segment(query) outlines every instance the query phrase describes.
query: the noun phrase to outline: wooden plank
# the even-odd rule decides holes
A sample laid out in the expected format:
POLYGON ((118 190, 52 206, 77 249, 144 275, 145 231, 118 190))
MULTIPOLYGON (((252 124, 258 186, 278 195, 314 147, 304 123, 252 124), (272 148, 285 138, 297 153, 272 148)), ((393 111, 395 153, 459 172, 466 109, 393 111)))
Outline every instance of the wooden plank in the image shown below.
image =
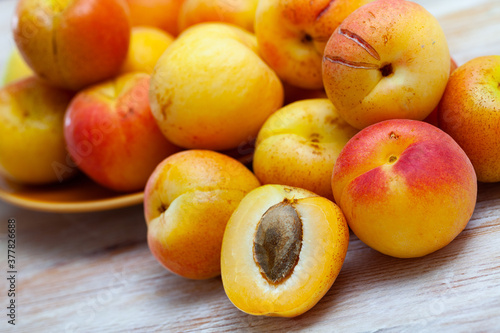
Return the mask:
MULTIPOLYGON (((258 317, 246 315, 234 307, 225 296, 220 278, 203 281, 191 281, 173 275, 161 267, 150 254, 146 242, 146 229, 141 206, 97 213, 71 214, 40 213, 19 208, 0 202, 0 216, 2 223, 12 216, 17 220, 18 308, 16 329, 21 332, 228 332, 237 330, 243 332, 304 331, 327 332, 398 332, 473 331, 492 332, 500 329, 500 184, 480 184, 478 202, 475 212, 465 231, 446 248, 423 258, 402 260, 388 257, 373 251, 352 235, 346 261, 339 277, 329 292, 312 310, 299 317, 291 319, 258 317)), ((461 64, 477 56, 500 53, 500 4, 498 0, 482 0, 457 3, 451 0, 420 0, 422 4, 438 18, 447 36, 452 56, 461 64)), ((10 18, 15 0, 0 1, 0 60, 3 65, 13 44, 10 35, 10 18)), ((6 273, 6 228, 1 229, 2 272, 6 273)), ((3 280, 0 301, 5 314, 6 290, 3 280)), ((0 330, 9 329, 3 313, 0 330)))

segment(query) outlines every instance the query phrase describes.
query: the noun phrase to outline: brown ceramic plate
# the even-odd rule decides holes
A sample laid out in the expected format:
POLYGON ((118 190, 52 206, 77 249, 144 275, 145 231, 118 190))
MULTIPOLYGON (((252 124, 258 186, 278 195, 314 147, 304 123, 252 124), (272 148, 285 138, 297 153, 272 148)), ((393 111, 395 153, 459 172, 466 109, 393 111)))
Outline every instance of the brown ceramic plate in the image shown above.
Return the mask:
POLYGON ((98 185, 82 174, 77 177, 60 184, 37 186, 29 186, 21 185, 0 177, 0 199, 18 206, 34 210, 52 212, 85 212, 98 211, 119 208, 143 203, 144 193, 142 192, 129 193, 125 194, 111 191, 98 185))

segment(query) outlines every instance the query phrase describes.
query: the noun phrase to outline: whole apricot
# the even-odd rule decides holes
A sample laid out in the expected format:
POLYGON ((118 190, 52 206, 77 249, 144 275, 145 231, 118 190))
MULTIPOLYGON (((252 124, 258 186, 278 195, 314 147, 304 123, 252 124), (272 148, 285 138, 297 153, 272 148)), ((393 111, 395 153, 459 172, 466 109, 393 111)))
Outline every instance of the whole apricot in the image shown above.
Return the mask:
POLYGON ((332 103, 327 98, 299 101, 285 106, 270 116, 261 129, 256 142, 253 164, 253 169, 262 184, 280 184, 298 187, 306 189, 332 200, 331 177, 333 168, 337 157, 344 146, 348 141, 358 130, 346 123, 338 114, 332 103))
POLYGON ((464 150, 470 159, 475 169, 479 182, 500 182, 500 138, 498 134, 500 130, 500 55, 478 57, 472 59, 455 70, 451 76, 439 106, 438 123, 441 128, 455 139, 464 150))
POLYGON ((168 140, 181 147, 191 149, 230 150, 245 144, 256 137, 260 128, 268 117, 283 105, 283 86, 274 71, 259 57, 255 36, 243 29, 224 23, 216 23, 201 23, 186 30, 172 43, 158 61, 151 77, 150 99, 152 112, 160 128, 168 140))
POLYGON ((385 121, 369 126, 355 135, 346 145, 340 154, 335 165, 332 178, 332 189, 336 201, 343 211, 351 229, 365 244, 382 253, 401 258, 420 257, 441 249, 448 244, 465 228, 473 213, 475 207, 477 194, 477 178, 469 158, 456 142, 447 134, 434 126, 422 121, 396 119, 385 121))
POLYGON ((149 179, 145 189, 144 208, 145 216, 148 227, 148 242, 151 252, 162 265, 173 273, 192 279, 204 279, 214 277, 220 274, 220 257, 223 233, 228 220, 246 193, 260 185, 256 177, 242 164, 234 159, 222 154, 206 150, 189 150, 172 155, 159 164, 149 179))

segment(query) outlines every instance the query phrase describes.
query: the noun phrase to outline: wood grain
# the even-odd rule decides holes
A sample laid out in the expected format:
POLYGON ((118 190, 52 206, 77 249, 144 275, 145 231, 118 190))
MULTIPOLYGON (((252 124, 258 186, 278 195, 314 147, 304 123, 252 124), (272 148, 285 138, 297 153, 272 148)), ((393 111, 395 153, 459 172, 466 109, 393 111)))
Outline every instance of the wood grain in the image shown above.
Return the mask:
MULTIPOLYGON (((141 206, 96 213, 74 214, 55 214, 34 212, 0 202, 0 216, 2 227, 11 216, 17 220, 18 311, 15 331, 24 332, 269 332, 490 332, 500 331, 500 184, 480 184, 476 210, 466 229, 447 247, 423 258, 402 260, 380 255, 352 236, 345 264, 336 282, 323 299, 308 313, 293 319, 270 318, 249 316, 236 309, 225 296, 220 278, 203 281, 191 281, 173 275, 161 267, 150 254, 146 242, 146 229, 141 206)), ((500 53, 500 2, 496 0, 480 0, 457 3, 451 0, 417 0, 438 18, 447 36, 452 56, 460 64, 477 56, 500 53)), ((0 1, 0 63, 4 64, 12 45, 9 28, 10 18, 15 2, 11 0, 0 1)), ((0 296, 0 332, 14 330, 6 322, 6 281, 2 278, 0 296)), ((6 272, 6 227, 1 228, 1 254, 2 272, 6 272)))

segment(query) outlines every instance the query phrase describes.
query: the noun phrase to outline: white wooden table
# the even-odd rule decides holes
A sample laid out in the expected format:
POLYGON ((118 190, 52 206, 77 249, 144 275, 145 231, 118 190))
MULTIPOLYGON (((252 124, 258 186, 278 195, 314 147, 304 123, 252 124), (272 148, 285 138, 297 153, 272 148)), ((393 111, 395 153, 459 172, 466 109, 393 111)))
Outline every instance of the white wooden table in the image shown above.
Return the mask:
MULTIPOLYGON (((317 306, 302 316, 292 319, 257 317, 246 315, 234 307, 224 294, 220 278, 203 281, 191 281, 173 275, 162 268, 151 255, 146 245, 146 229, 141 206, 96 213, 74 214, 55 214, 30 211, 0 202, 1 240, 0 331, 39 332, 184 332, 201 331, 216 332, 227 331, 260 332, 283 331, 354 332, 487 332, 500 331, 500 184, 480 184, 476 210, 465 231, 447 247, 424 258, 405 260, 391 258, 374 252, 352 235, 345 264, 335 284, 317 306), (9 217, 17 220, 17 292, 16 296, 17 314, 15 328, 7 324, 7 256, 6 225, 9 217)), ((420 0, 422 4, 439 19, 447 36, 452 55, 459 65, 479 55, 500 54, 500 0, 457 1, 453 0, 420 0)), ((13 44, 10 34, 10 19, 15 1, 0 0, 0 73, 13 44)))

